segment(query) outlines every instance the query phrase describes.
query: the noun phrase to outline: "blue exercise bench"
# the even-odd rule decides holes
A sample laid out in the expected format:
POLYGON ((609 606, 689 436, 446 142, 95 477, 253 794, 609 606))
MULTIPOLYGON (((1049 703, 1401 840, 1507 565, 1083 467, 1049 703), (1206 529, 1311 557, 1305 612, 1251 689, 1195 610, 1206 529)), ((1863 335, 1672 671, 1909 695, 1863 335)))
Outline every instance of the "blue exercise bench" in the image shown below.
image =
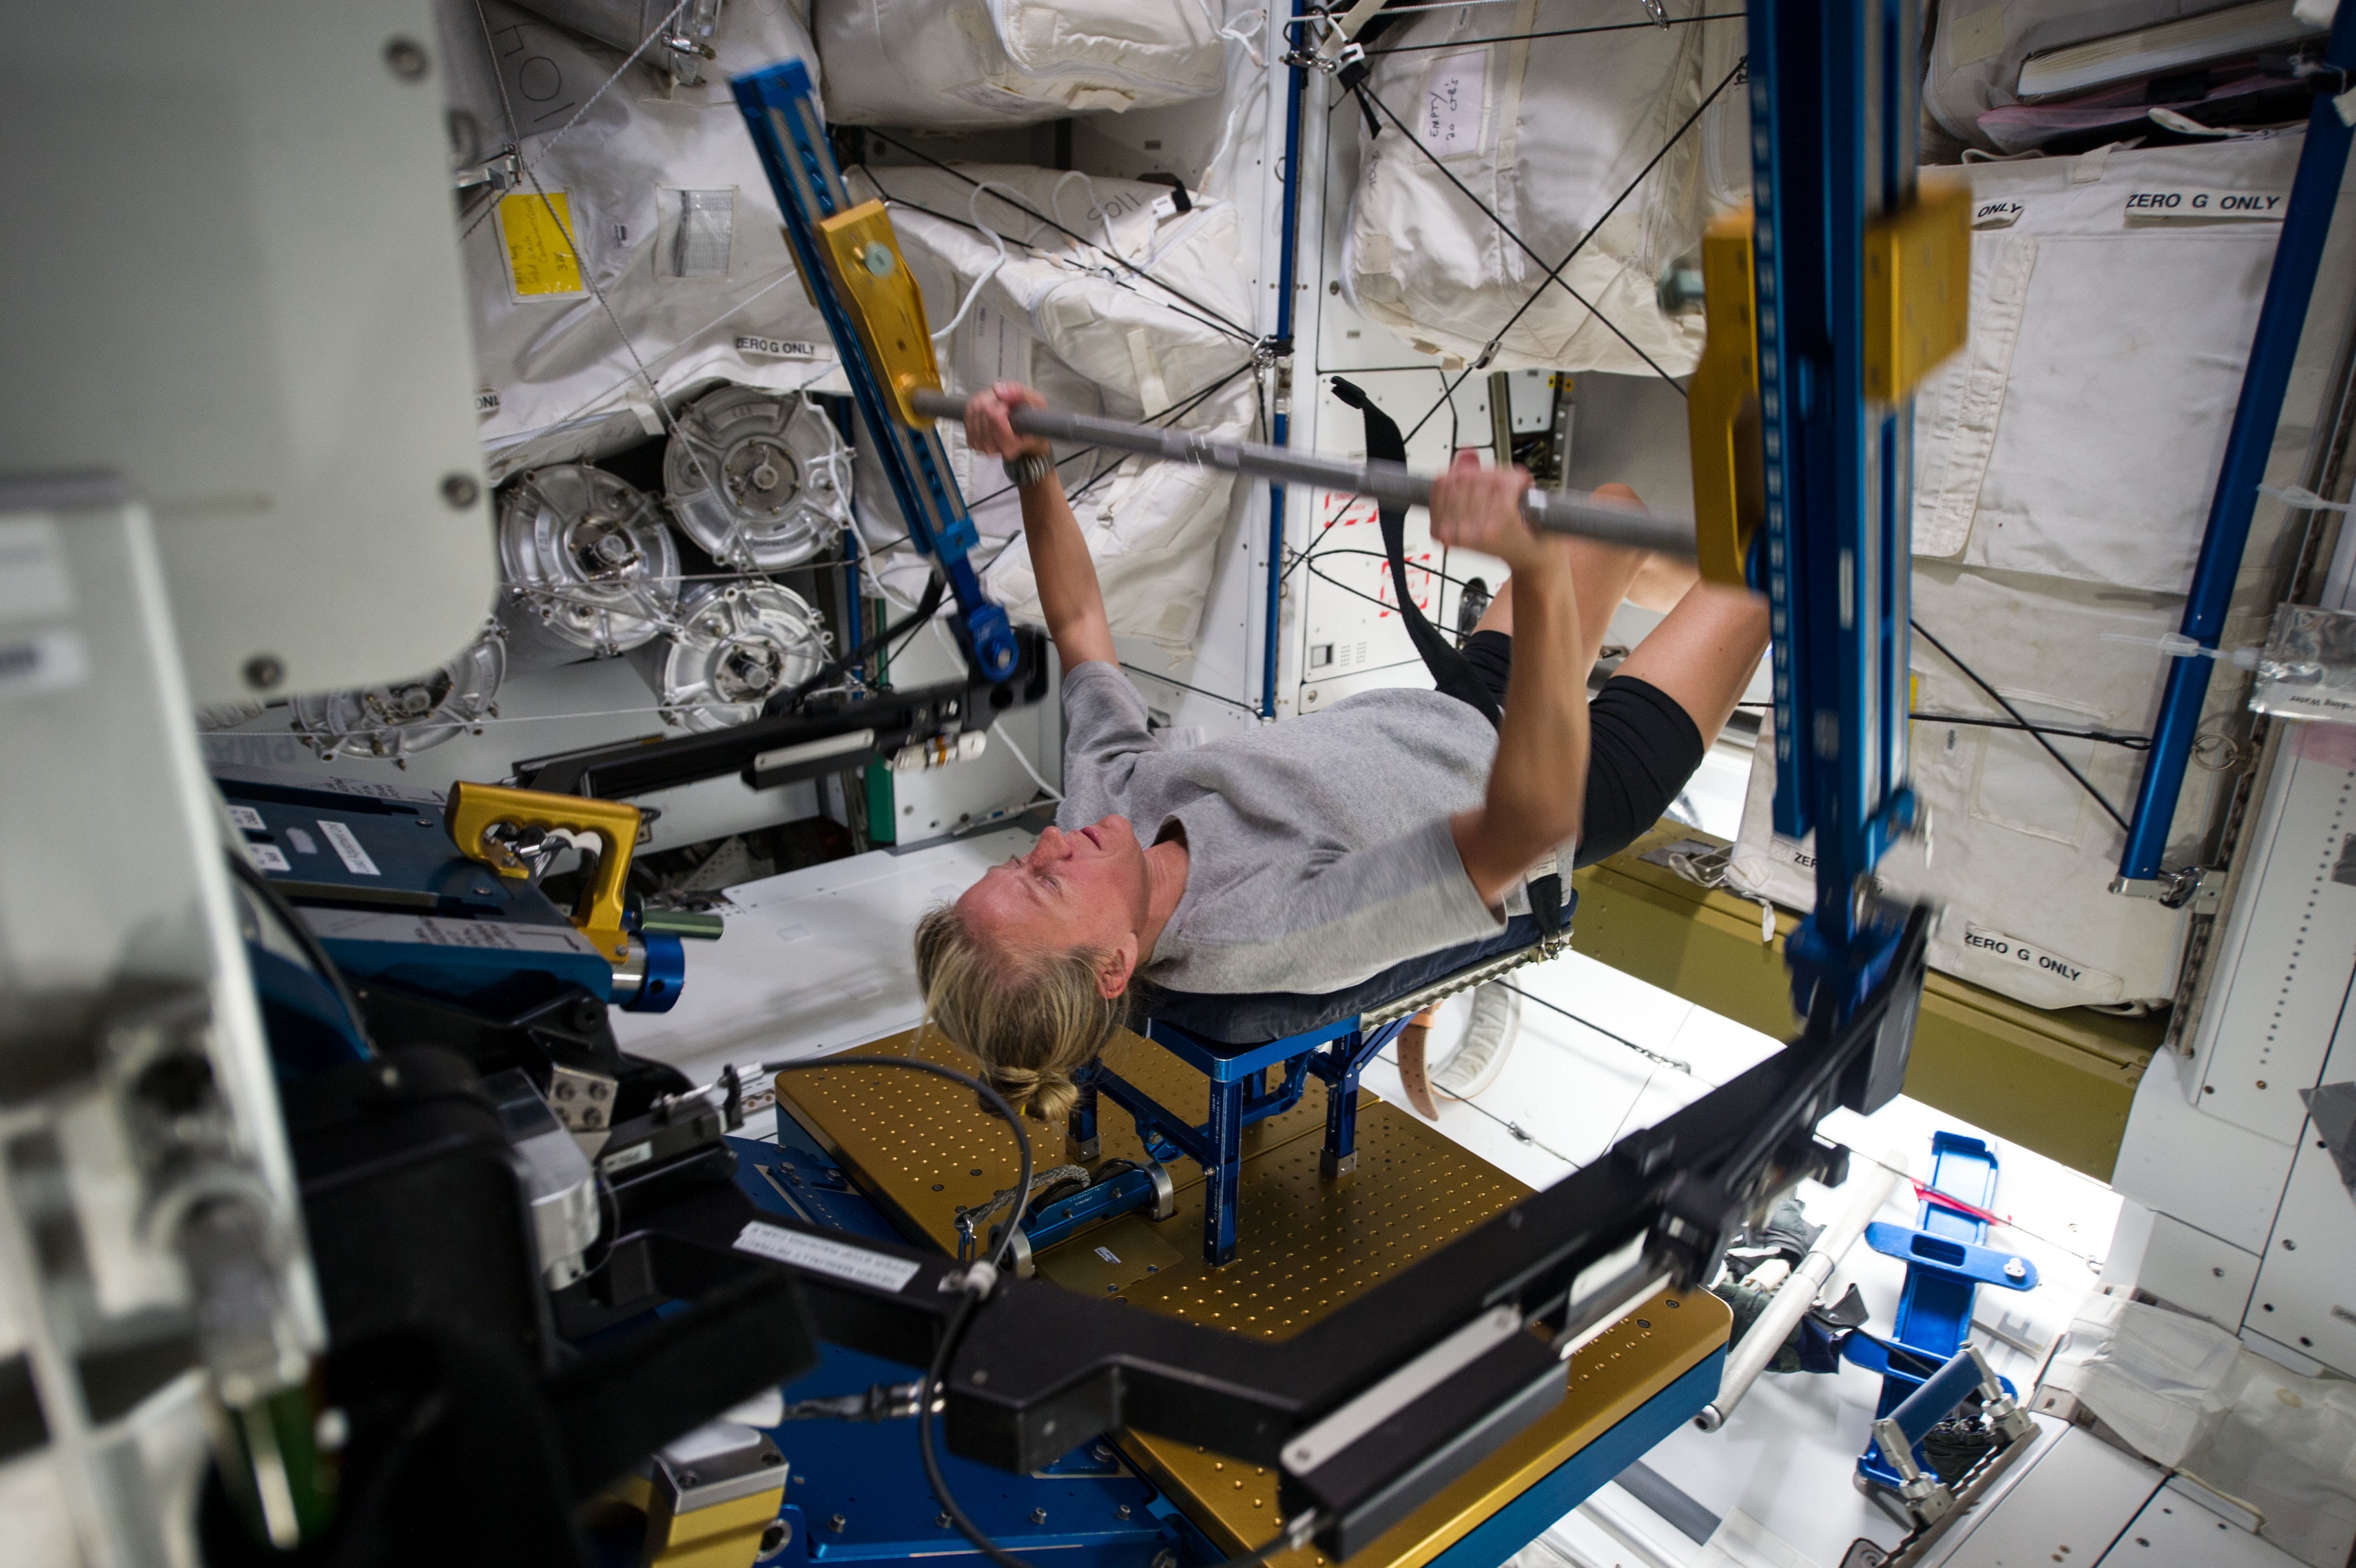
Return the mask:
MULTIPOLYGON (((1533 915, 1515 917, 1494 939, 1408 961, 1345 992, 1324 997, 1279 993, 1228 996, 1154 993, 1144 997, 1145 1037, 1202 1073, 1208 1081, 1208 1117, 1204 1122, 1164 1105, 1099 1060, 1083 1073, 1068 1131, 1072 1157, 1087 1163, 1098 1158, 1098 1100, 1108 1098, 1131 1116, 1147 1154, 1159 1165, 1184 1155, 1202 1167, 1206 1184, 1203 1257, 1215 1266, 1236 1256, 1244 1130, 1297 1106, 1312 1075, 1326 1084, 1326 1118, 1319 1168, 1330 1180, 1355 1169, 1357 1094, 1362 1070, 1419 1012, 1459 992, 1566 950, 1570 938, 1567 918, 1548 935, 1533 915)), ((1062 1238, 1061 1216, 1044 1208, 1025 1229, 1035 1249, 1062 1238)))

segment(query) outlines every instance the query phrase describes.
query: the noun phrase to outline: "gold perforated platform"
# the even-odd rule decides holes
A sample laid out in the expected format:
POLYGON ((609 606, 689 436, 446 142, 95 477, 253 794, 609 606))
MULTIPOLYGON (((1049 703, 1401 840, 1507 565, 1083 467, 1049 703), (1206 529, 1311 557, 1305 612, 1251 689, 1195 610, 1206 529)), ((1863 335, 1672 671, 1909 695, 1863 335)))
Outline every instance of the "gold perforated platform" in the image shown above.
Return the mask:
MULTIPOLYGON (((1330 1182, 1318 1174, 1325 1091, 1314 1085, 1293 1110, 1246 1132, 1236 1261, 1215 1270, 1201 1262, 1204 1190, 1199 1168, 1183 1160, 1170 1171, 1179 1193, 1175 1215, 1159 1223, 1125 1216, 1040 1254, 1039 1275, 1067 1288, 1243 1334, 1282 1340, 1532 1191, 1403 1111, 1362 1094, 1355 1172, 1330 1182)), ((1006 1128, 954 1083, 926 1076, 857 1069, 783 1078, 779 1102, 905 1230, 955 1251, 955 1211, 1013 1184, 1017 1165, 1006 1128)), ((1731 1316, 1716 1297, 1672 1293, 1655 1298, 1583 1348, 1569 1365, 1567 1400, 1357 1556, 1351 1568, 1419 1568, 1726 1342, 1731 1316)), ((1269 1540, 1278 1529, 1276 1478, 1266 1467, 1131 1431, 1118 1441, 1134 1465, 1164 1488, 1218 1548, 1233 1553, 1269 1540)), ((1204 1078, 1148 1041, 1124 1033, 1106 1051, 1108 1064, 1173 1110, 1204 1105, 1204 1078)), ((934 1034, 883 1039, 851 1054, 910 1055, 969 1069, 971 1061, 934 1034)), ((1108 1101, 1099 1119, 1103 1157, 1143 1158, 1129 1117, 1108 1101)), ((1044 1170, 1066 1159, 1058 1132, 1032 1122, 1035 1163, 1044 1170)), ((1270 1559, 1284 1568, 1315 1568, 1323 1556, 1308 1548, 1270 1559)))
MULTIPOLYGON (((1019 1170, 1013 1142, 1001 1120, 981 1107, 972 1093, 948 1079, 914 1072, 853 1069, 781 1077, 779 1102, 906 1234, 927 1236, 947 1251, 956 1251, 955 1213, 1015 1184, 1019 1170)), ((1116 1071, 1164 1104, 1207 1115, 1205 1081, 1198 1072, 1137 1036, 1123 1031, 1106 1050, 1105 1059, 1116 1071)), ((1246 1130, 1241 1144, 1247 1160, 1293 1139, 1322 1133, 1324 1106, 1322 1086, 1314 1086, 1291 1111, 1246 1130)), ((844 1055, 911 1056, 970 1071, 974 1062, 934 1031, 891 1036, 844 1055)), ((1100 1156, 1143 1161, 1146 1155, 1129 1116, 1107 1101, 1100 1117, 1100 1156)), ((1044 1172, 1067 1160, 1062 1129, 1027 1122, 1036 1169, 1044 1172)), ((1181 1190, 1202 1182, 1200 1167, 1182 1160, 1169 1173, 1181 1190)), ((1159 1228, 1175 1236, 1174 1221, 1159 1228)), ((1199 1234, 1199 1203, 1193 1213, 1199 1234)))
MULTIPOLYGON (((1349 1559, 1350 1568, 1421 1568, 1727 1342, 1732 1317, 1716 1296, 1672 1292, 1656 1296, 1581 1349, 1572 1359, 1566 1402, 1520 1433, 1430 1502, 1349 1559)), ((1119 1445, 1139 1468, 1171 1495, 1219 1550, 1237 1554, 1277 1534, 1277 1477, 1267 1468, 1133 1431, 1121 1434, 1119 1445)), ((1269 1558, 1270 1568, 1327 1568, 1325 1553, 1306 1547, 1269 1558)))

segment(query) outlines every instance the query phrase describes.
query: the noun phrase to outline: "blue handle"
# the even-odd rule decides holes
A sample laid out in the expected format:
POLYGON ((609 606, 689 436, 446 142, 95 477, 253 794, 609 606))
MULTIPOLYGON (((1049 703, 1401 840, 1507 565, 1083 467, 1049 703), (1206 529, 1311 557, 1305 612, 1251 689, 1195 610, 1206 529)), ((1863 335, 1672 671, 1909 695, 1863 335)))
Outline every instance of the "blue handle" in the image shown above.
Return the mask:
POLYGON ((1889 1418, 1896 1423, 1910 1446, 1920 1444, 1932 1428, 1949 1415, 1981 1383, 1979 1371, 1967 1348, 1957 1352, 1892 1412, 1889 1418))
POLYGON ((1978 1283, 2021 1291, 2034 1288, 2040 1280, 2034 1264, 2027 1258, 1929 1231, 1876 1220, 1868 1227, 1864 1240, 1872 1250, 1916 1266, 1978 1283))

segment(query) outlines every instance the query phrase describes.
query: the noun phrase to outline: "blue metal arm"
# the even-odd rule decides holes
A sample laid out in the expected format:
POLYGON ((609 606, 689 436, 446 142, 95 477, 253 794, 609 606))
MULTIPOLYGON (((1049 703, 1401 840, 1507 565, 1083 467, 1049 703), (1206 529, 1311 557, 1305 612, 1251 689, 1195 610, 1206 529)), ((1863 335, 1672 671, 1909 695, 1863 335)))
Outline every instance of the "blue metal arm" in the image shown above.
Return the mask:
MULTIPOLYGON (((2327 92, 2314 102, 2226 449, 2179 629, 2206 648, 2217 648, 2247 542, 2260 481, 2264 478, 2351 145, 2351 131, 2327 92)), ((2212 672, 2211 660, 2195 656, 2171 660, 2120 867, 2123 880, 2157 879, 2212 672)), ((2356 68, 2356 6, 2341 5, 2334 18, 2325 62, 2344 71, 2356 68)))
POLYGON ((822 260, 816 232, 818 221, 853 206, 825 134, 813 83, 803 61, 789 59, 733 80, 732 87, 777 200, 798 270, 833 338, 873 451, 879 457, 916 548, 938 560, 959 607, 958 636, 975 670, 992 682, 1003 682, 1015 671, 1019 655, 1005 610, 990 599, 969 556, 979 538, 952 476, 944 446, 932 430, 913 430, 898 422, 822 260))
POLYGON ((1754 250, 1765 510, 1762 559, 1753 569, 1771 598, 1776 751, 1775 831, 1792 838, 1815 832, 1815 908, 1788 945, 1796 1011, 1812 1018, 1820 985, 1834 985, 1828 1019, 1836 1028, 1867 998, 1897 955, 1901 926, 1867 894, 1869 875, 1893 838, 1912 826, 1915 800, 1906 786, 1911 497, 1911 401, 1871 404, 1864 392, 1864 239, 1869 218, 1902 208, 1913 197, 1918 113, 1912 68, 1917 7, 1904 0, 1751 0, 1748 24, 1755 204, 1754 250))

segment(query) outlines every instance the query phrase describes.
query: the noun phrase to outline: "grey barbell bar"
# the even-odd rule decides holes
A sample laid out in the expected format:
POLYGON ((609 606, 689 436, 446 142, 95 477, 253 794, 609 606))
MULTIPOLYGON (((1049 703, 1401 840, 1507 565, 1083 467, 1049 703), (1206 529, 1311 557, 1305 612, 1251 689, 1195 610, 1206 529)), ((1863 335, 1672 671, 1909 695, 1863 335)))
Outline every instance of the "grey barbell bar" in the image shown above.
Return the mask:
MULTIPOLYGON (((1015 432, 1372 497, 1379 502, 1400 506, 1429 505, 1432 480, 1398 464, 1383 461, 1355 462, 1297 452, 1264 444, 1211 438, 1200 433, 1048 409, 1019 408, 1009 413, 1015 432)), ((1534 528, 1690 559, 1696 556, 1695 530, 1690 521, 1651 514, 1636 503, 1583 491, 1549 491, 1533 489, 1525 497, 1524 512, 1534 528)), ((945 392, 918 388, 909 398, 917 413, 933 419, 962 419, 967 400, 945 392)))

